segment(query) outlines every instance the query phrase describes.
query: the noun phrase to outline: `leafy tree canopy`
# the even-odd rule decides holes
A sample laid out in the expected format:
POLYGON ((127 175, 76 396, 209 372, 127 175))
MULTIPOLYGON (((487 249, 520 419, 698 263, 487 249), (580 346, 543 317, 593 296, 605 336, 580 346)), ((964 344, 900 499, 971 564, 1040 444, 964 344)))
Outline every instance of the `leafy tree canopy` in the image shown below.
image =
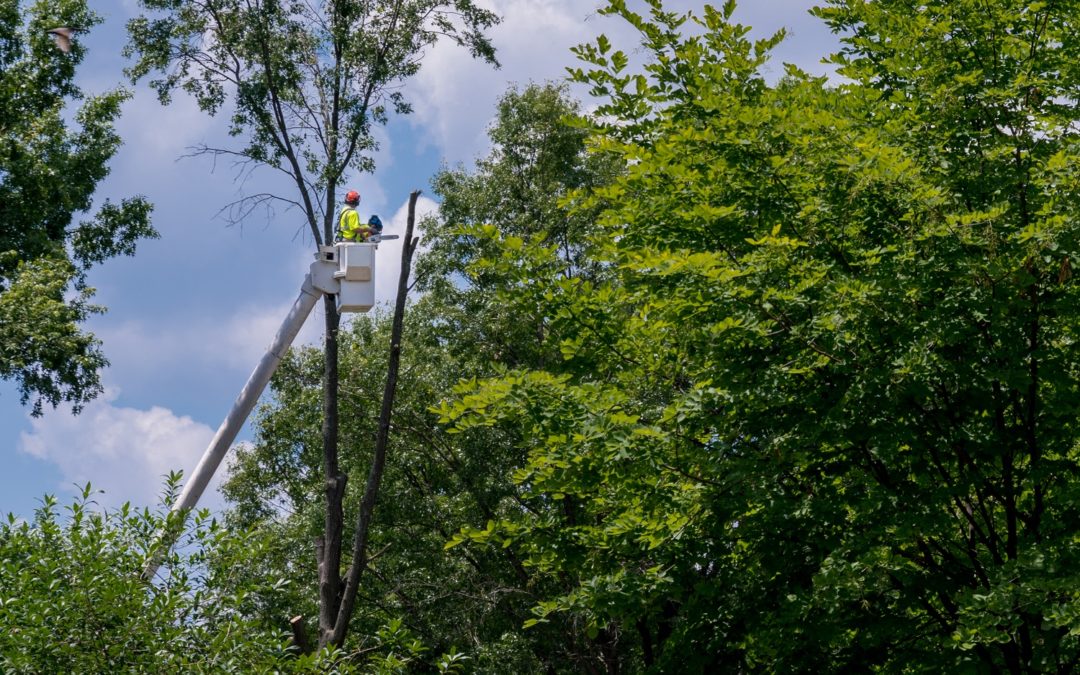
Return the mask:
MULTIPOLYGON (((280 203, 299 210, 316 246, 333 243, 340 189, 353 174, 374 169, 375 126, 386 122, 391 111, 403 115, 411 110, 400 89, 418 71, 427 49, 443 39, 465 48, 474 56, 496 65, 493 48, 485 33, 499 18, 474 0, 221 0, 181 3, 170 0, 139 0, 146 13, 129 22, 127 54, 136 60, 128 72, 134 81, 148 76, 164 104, 178 90, 191 94, 206 114, 229 114, 231 134, 241 140, 237 147, 203 148, 207 154, 235 159, 240 166, 270 168, 289 177, 290 193, 263 192, 246 196, 233 205, 233 218, 241 221, 257 205, 280 203)), ((338 345, 339 316, 334 298, 326 295, 323 368, 322 465, 326 486, 325 535, 317 547, 320 581, 319 644, 342 643, 349 623, 362 562, 352 568, 347 585, 340 589, 346 477, 339 462, 338 345)), ((366 525, 358 525, 357 545, 366 542, 366 525)), ((382 470, 376 470, 370 483, 374 491, 382 470)))
POLYGON ((204 509, 183 523, 165 510, 175 495, 180 476, 174 473, 167 481, 162 508, 138 510, 126 504, 115 510, 102 510, 94 501, 95 492, 88 484, 70 504, 63 505, 49 495, 29 522, 10 516, 0 526, 0 618, 5 628, 0 635, 0 670, 6 673, 308 673, 400 673, 426 659, 437 672, 459 672, 468 659, 454 650, 436 657, 425 657, 428 648, 398 619, 374 626, 361 655, 327 649, 303 655, 289 641, 287 614, 264 620, 274 598, 292 585, 279 569, 250 574, 251 566, 275 546, 273 531, 223 526, 204 509), (166 528, 181 530, 179 546, 167 555, 150 585, 141 576, 150 555, 158 555, 159 534, 166 528))
POLYGON ((352 171, 373 171, 374 125, 386 123, 389 112, 406 113, 412 109, 399 87, 419 70, 426 48, 446 38, 468 49, 475 56, 495 64, 494 50, 484 31, 498 21, 496 15, 469 0, 333 0, 310 2, 294 0, 212 0, 182 4, 169 0, 139 0, 147 13, 130 21, 127 53, 136 59, 129 72, 133 80, 149 77, 164 104, 179 90, 192 94, 202 110, 213 115, 225 110, 230 116, 230 132, 244 141, 238 148, 205 148, 208 153, 236 159, 238 163, 267 166, 285 173, 297 190, 292 195, 259 193, 235 204, 234 216, 242 219, 254 205, 277 202, 300 209, 316 243, 331 242, 336 213, 336 191, 352 171))
POLYGON ((627 174, 576 200, 584 207, 602 209, 589 253, 614 274, 593 284, 573 283, 549 249, 492 230, 485 243, 495 251, 476 264, 519 281, 502 297, 512 312, 542 312, 549 342, 560 347, 562 360, 464 386, 440 411, 460 434, 492 427, 518 433, 529 460, 514 475, 529 505, 511 517, 463 529, 451 545, 492 544, 519 552, 533 571, 575 584, 536 603, 534 625, 568 613, 624 657, 655 669, 787 672, 1072 672, 1080 659, 1076 581, 1077 471, 1077 255, 1077 40, 1080 11, 1074 3, 835 1, 816 11, 845 41, 835 61, 849 82, 835 87, 791 68, 775 86, 761 75, 775 38, 751 42, 746 27, 732 23, 733 1, 693 16, 672 13, 653 0, 645 16, 614 0, 604 9, 638 28, 647 62, 639 72, 604 36, 577 51, 585 63, 573 75, 605 100, 594 123, 593 149, 622 156, 627 174))
MULTIPOLYGON (((1079 8, 1073 3, 1022 3, 1011 0, 833 0, 814 12, 844 39, 834 61, 847 81, 836 85, 789 67, 775 84, 762 75, 780 35, 754 42, 733 19, 734 2, 685 16, 648 0, 646 14, 613 0, 602 11, 620 17, 640 32, 642 68, 605 37, 577 49, 583 64, 572 75, 603 99, 596 115, 566 126, 552 121, 576 112, 554 91, 534 87, 505 97, 494 129, 495 151, 472 171, 449 169, 435 178, 446 222, 434 223, 422 280, 428 292, 413 315, 416 356, 407 355, 383 498, 371 544, 369 601, 354 618, 356 640, 414 630, 451 655, 450 643, 467 643, 480 663, 569 672, 1074 672, 1080 662, 1080 585, 1075 535, 1080 523, 1078 289, 1073 270, 1080 261, 1077 116, 1079 8)), ((263 611, 315 604, 306 543, 322 520, 309 497, 326 485, 318 469, 319 355, 294 355, 275 382, 278 400, 263 413, 261 442, 241 457, 229 486, 238 522, 263 524, 279 539, 256 557, 260 566, 291 560, 298 587, 271 594, 263 611)), ((361 320, 346 340, 342 472, 364 472, 376 423, 371 404, 386 325, 361 320)))
POLYGON ((263 672, 285 657, 283 638, 244 618, 259 601, 257 587, 240 587, 229 571, 266 542, 249 532, 227 533, 203 512, 183 532, 183 553, 170 553, 152 587, 140 577, 166 519, 162 512, 135 509, 126 504, 116 511, 101 510, 93 501, 94 491, 87 485, 77 499, 64 507, 48 495, 31 521, 21 521, 10 515, 0 529, 0 584, 4 589, 0 618, 6 628, 0 636, 0 670, 12 673, 73 672, 263 672))
POLYGON ((80 215, 91 212, 95 187, 109 173, 107 164, 121 144, 113 125, 128 94, 120 89, 87 98, 74 83, 75 73, 85 51, 76 39, 69 54, 58 49, 46 31, 57 26, 76 26, 85 31, 100 22, 83 0, 38 1, 28 6, 18 0, 1 0, 0 5, 0 377, 17 382, 23 402, 33 401, 33 415, 41 414, 43 405, 69 401, 77 408, 99 392, 98 370, 107 363, 97 340, 78 325, 90 315, 104 310, 90 302, 92 291, 84 282, 87 269, 117 255, 133 255, 138 239, 157 236, 149 221, 151 206, 140 197, 102 204, 91 218, 77 222, 80 215), (68 102, 82 101, 72 116, 68 102))
MULTIPOLYGON (((361 649, 382 624, 399 618, 431 649, 424 660, 458 649, 478 672, 579 671, 596 650, 573 625, 557 622, 522 633, 520 628, 548 580, 531 576, 511 549, 444 551, 445 542, 464 524, 499 519, 522 508, 518 488, 508 478, 525 460, 514 435, 497 429, 450 435, 428 408, 449 393, 460 378, 488 376, 507 365, 536 364, 559 355, 543 344, 542 315, 514 313, 501 299, 509 278, 495 270, 476 274, 472 264, 490 252, 479 232, 492 227, 551 248, 581 277, 598 273, 581 254, 593 223, 586 213, 570 214, 558 201, 573 189, 606 183, 617 165, 584 152, 587 130, 566 125, 579 109, 560 86, 536 85, 509 91, 501 100, 490 134, 494 150, 473 167, 445 168, 432 182, 442 202, 441 218, 425 224, 426 249, 418 266, 423 294, 411 305, 407 317, 399 394, 395 406, 387 467, 374 523, 365 597, 354 618, 347 649, 361 649)), ((315 559, 303 551, 320 530, 322 515, 310 496, 322 489, 318 448, 321 353, 300 349, 286 359, 272 381, 274 399, 257 419, 258 440, 251 448, 241 450, 224 489, 234 506, 229 522, 272 530, 278 543, 253 569, 290 569, 294 583, 274 596, 267 613, 310 615, 315 559)), ((367 470, 377 426, 377 407, 390 333, 388 317, 376 315, 356 319, 342 335, 342 470, 358 483, 367 470)), ((346 510, 355 509, 358 495, 346 501, 346 510)))

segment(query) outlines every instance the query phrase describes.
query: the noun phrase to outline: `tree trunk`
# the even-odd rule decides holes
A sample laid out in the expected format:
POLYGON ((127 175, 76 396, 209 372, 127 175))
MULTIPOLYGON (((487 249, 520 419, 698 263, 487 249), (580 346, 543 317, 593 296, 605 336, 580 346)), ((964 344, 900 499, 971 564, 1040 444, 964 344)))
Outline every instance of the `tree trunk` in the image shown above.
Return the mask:
POLYGON ((326 504, 324 535, 316 545, 318 567, 320 612, 319 617, 319 644, 321 648, 329 642, 334 630, 334 622, 339 608, 341 593, 341 549, 343 518, 343 504, 347 477, 340 472, 338 457, 338 334, 340 319, 334 296, 326 295, 324 299, 325 313, 324 360, 325 358, 322 438, 326 504))
POLYGON ((372 464, 361 502, 353 544, 352 557, 330 643, 340 647, 344 641, 354 609, 361 575, 367 564, 367 549, 372 516, 382 476, 384 472, 390 424, 399 370, 403 319, 412 259, 419 239, 412 236, 415 222, 415 206, 420 193, 415 191, 410 195, 407 225, 402 248, 401 266, 393 317, 389 361, 372 464))

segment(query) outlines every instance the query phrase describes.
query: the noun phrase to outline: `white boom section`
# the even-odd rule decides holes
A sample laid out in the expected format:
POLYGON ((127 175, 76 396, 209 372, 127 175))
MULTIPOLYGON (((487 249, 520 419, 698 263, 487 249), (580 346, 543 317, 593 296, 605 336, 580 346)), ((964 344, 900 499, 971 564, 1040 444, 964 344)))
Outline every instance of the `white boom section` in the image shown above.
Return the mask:
MULTIPOLYGON (((374 254, 378 244, 376 240, 371 243, 350 244, 344 243, 321 247, 305 278, 299 295, 276 334, 272 343, 247 381, 172 508, 173 512, 189 511, 195 507, 278 366, 320 297, 325 294, 336 295, 339 310, 343 312, 367 312, 374 304, 374 254)), ((156 572, 166 551, 158 549, 144 570, 143 577, 150 580, 156 572)), ((172 543, 163 534, 162 549, 170 548, 172 543)))
POLYGON ((305 278, 301 292, 278 331, 272 343, 248 379, 228 414, 221 424, 201 459, 172 508, 176 511, 194 508, 247 419, 273 374, 320 297, 324 294, 314 287, 309 273, 305 278))

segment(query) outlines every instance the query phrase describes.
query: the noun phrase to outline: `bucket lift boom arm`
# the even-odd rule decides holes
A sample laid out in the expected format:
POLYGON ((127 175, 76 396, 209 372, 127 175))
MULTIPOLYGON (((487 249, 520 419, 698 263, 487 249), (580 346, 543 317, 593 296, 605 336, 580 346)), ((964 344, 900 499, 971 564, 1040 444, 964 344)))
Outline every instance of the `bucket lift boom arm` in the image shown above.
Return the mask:
MULTIPOLYGON (((379 240, 397 237, 386 236, 369 243, 339 243, 333 246, 321 246, 302 285, 301 291, 266 352, 248 379, 237 398, 172 507, 173 512, 188 512, 195 507, 271 378, 317 302, 324 295, 336 295, 339 312, 367 312, 374 304, 374 255, 379 240)), ((143 577, 149 580, 155 574, 167 549, 172 543, 166 535, 144 570, 143 577)))
POLYGON ((276 334, 272 343, 248 379, 229 412, 221 424, 173 506, 172 511, 182 511, 194 508, 251 412, 273 374, 323 292, 314 287, 309 273, 305 278, 300 294, 276 334))

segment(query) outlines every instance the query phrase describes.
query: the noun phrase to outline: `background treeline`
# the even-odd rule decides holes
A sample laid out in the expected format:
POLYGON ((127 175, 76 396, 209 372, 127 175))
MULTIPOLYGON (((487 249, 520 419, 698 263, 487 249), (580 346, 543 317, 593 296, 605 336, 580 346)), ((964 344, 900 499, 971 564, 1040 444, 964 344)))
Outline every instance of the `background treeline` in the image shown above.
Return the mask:
MULTIPOLYGON (((425 224, 415 295, 408 311, 390 448, 360 600, 344 650, 301 655, 288 639, 288 618, 318 614, 313 540, 323 529, 321 445, 322 350, 294 350, 273 381, 273 398, 259 412, 257 442, 240 453, 224 489, 231 504, 222 524, 199 521, 158 592, 146 594, 130 579, 156 530, 153 513, 88 514, 78 503, 62 518, 51 503, 30 523, 13 522, 0 532, 0 626, 0 652, 6 669, 25 672, 155 670, 158 657, 183 669, 255 671, 696 672, 1075 672, 1080 665, 1079 295, 1072 268, 1080 262, 1080 110, 1080 5, 1075 2, 836 0, 815 12, 844 38, 834 82, 789 68, 767 79, 768 52, 783 36, 754 42, 731 19, 733 2, 686 19, 653 2, 644 17, 613 0, 607 10, 636 26, 642 42, 619 49, 604 38, 578 49, 582 67, 571 75, 602 102, 587 116, 562 86, 534 85, 506 93, 490 131, 493 152, 471 168, 447 168, 431 181, 441 214, 425 224), (60 550, 96 551, 71 569, 60 550), (46 629, 63 640, 34 639, 46 629)), ((341 469, 360 484, 370 462, 389 342, 388 318, 359 317, 340 335, 341 469)))

